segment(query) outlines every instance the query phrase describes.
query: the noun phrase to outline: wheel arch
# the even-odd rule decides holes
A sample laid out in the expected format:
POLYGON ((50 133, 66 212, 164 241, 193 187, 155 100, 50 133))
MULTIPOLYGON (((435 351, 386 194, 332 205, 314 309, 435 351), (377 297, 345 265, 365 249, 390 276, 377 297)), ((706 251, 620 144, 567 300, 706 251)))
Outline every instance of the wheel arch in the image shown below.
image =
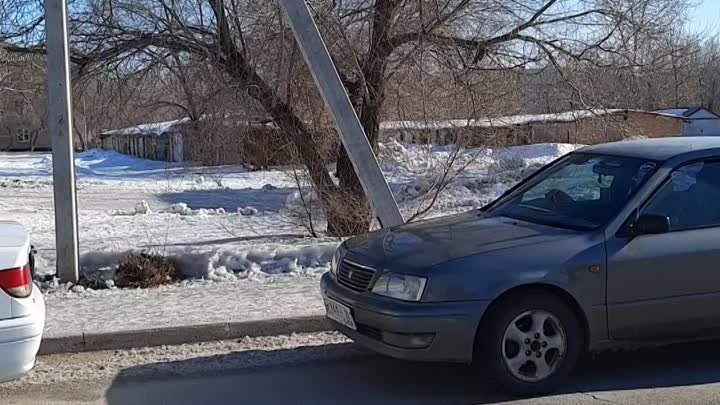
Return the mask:
POLYGON ((590 329, 587 315, 573 295, 566 290, 556 285, 544 283, 534 283, 530 284, 526 284, 513 287, 503 292, 494 299, 483 314, 478 325, 475 335, 475 342, 477 342, 478 336, 489 316, 504 301, 515 295, 530 292, 541 292, 553 295, 564 301, 576 316, 582 327, 583 348, 586 352, 589 348, 590 338, 590 329))

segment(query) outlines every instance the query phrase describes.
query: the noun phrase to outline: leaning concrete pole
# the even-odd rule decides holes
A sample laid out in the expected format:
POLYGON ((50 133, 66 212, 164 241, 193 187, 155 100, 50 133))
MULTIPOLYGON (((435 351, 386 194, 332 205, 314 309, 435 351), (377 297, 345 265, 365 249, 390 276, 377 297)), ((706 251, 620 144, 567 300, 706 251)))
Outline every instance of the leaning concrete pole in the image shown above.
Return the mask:
POLYGON ((47 52, 48 110, 48 127, 52 141, 53 173, 57 267, 57 275, 64 281, 77 282, 79 277, 79 263, 77 205, 75 182, 71 105, 71 89, 67 21, 67 8, 65 0, 45 0, 45 21, 47 52))
POLYGON ((383 227, 387 227, 402 224, 404 221, 389 187, 379 166, 375 155, 352 105, 333 62, 312 16, 304 0, 279 0, 285 10, 295 37, 324 101, 334 120, 338 132, 375 214, 383 227))

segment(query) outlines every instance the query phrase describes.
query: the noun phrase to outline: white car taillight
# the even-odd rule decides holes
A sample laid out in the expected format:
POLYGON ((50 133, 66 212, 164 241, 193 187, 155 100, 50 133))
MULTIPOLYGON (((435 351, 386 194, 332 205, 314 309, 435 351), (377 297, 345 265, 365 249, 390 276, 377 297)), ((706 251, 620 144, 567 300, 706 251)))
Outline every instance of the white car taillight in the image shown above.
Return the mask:
POLYGON ((32 291, 32 279, 30 265, 28 264, 22 267, 3 270, 0 270, 0 288, 12 297, 19 298, 25 298, 31 295, 32 291))

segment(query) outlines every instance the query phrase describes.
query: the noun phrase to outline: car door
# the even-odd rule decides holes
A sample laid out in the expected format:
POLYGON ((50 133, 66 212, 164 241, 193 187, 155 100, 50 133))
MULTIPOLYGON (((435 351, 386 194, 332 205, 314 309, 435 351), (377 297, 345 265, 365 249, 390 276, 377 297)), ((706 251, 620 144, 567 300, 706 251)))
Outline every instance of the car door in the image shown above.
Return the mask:
POLYGON ((614 339, 656 339, 688 337, 706 332, 713 333, 720 331, 720 161, 702 161, 687 164, 675 169, 669 177, 640 209, 640 214, 662 215, 669 217, 671 225, 669 233, 628 237, 616 237, 608 240, 607 298, 609 334, 614 339))

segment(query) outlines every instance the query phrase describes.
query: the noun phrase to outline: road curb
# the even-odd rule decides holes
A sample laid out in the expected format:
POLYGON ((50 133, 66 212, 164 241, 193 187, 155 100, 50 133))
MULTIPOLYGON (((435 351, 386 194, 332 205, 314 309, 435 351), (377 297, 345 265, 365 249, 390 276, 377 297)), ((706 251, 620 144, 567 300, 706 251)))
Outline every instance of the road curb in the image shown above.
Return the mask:
POLYGON ((286 318, 251 321, 195 325, 104 333, 84 333, 80 335, 44 338, 41 344, 39 355, 64 353, 74 353, 105 350, 118 350, 152 346, 173 345, 252 337, 320 332, 332 330, 332 326, 324 316, 312 316, 308 317, 286 318))

